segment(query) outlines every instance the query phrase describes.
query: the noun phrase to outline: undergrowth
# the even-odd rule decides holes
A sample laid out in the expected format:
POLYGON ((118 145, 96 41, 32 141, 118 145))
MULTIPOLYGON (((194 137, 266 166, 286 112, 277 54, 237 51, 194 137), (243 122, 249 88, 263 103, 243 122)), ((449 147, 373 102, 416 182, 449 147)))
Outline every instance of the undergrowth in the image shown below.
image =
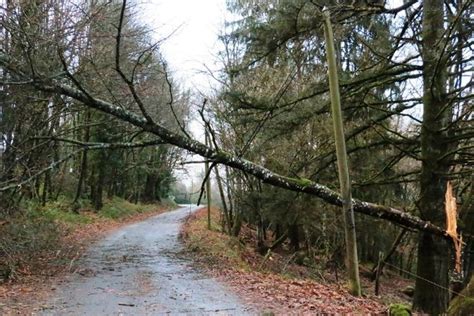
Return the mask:
POLYGON ((176 205, 169 201, 159 204, 134 204, 119 198, 114 198, 105 201, 104 206, 99 212, 94 212, 86 200, 79 201, 80 209, 76 212, 72 212, 72 201, 66 197, 60 197, 55 201, 49 202, 42 206, 38 203, 31 201, 23 205, 12 215, 0 214, 0 281, 15 281, 32 274, 41 275, 54 273, 54 269, 51 269, 51 265, 64 263, 78 253, 69 239, 75 230, 83 229, 87 230, 88 225, 92 225, 100 223, 118 222, 138 215, 152 212, 158 209, 171 208, 176 205))
POLYGON ((196 261, 206 266, 215 267, 235 267, 240 270, 276 273, 282 277, 291 279, 295 278, 308 277, 321 279, 322 275, 319 272, 319 267, 306 265, 297 264, 299 257, 285 250, 275 251, 269 251, 265 254, 259 254, 256 248, 257 241, 255 232, 245 224, 242 228, 239 237, 230 236, 222 232, 219 216, 219 212, 216 208, 212 210, 212 224, 210 232, 207 228, 207 216, 203 216, 206 210, 204 209, 190 216, 182 229, 181 235, 188 251, 196 254, 196 261))
POLYGON ((181 232, 181 237, 185 244, 188 251, 193 252, 199 255, 197 259, 202 263, 206 265, 218 265, 247 270, 249 269, 247 262, 243 259, 242 255, 245 251, 247 246, 240 242, 238 238, 219 233, 221 227, 218 223, 219 219, 215 210, 212 212, 211 231, 207 231, 207 216, 199 216, 207 210, 203 209, 187 218, 187 220, 181 232))
MULTIPOLYGON (((135 215, 139 213, 142 213, 154 211, 156 208, 156 204, 140 204, 142 203, 135 204, 128 201, 120 198, 115 197, 110 200, 106 202, 101 210, 99 211, 99 215, 105 218, 118 219, 135 215)), ((165 203, 170 203, 169 201, 165 203)))
MULTIPOLYGON (((185 245, 186 255, 191 254, 195 262, 201 267, 207 270, 213 275, 222 276, 232 284, 245 291, 252 291, 256 289, 275 295, 278 299, 280 306, 288 306, 286 286, 292 287, 296 284, 301 288, 307 287, 317 292, 321 289, 329 297, 336 293, 346 300, 346 306, 342 310, 346 312, 352 298, 344 289, 343 283, 339 281, 332 268, 328 268, 325 262, 318 262, 317 258, 310 260, 307 254, 302 251, 295 252, 285 243, 277 249, 261 254, 256 250, 257 241, 256 236, 256 231, 247 225, 243 225, 239 237, 232 237, 222 232, 218 210, 214 209, 212 213, 212 223, 211 230, 207 230, 207 221, 206 210, 203 209, 189 216, 181 231, 181 237, 185 245)), ((408 281, 395 277, 383 283, 384 296, 375 303, 371 298, 367 301, 362 300, 357 303, 360 311, 367 311, 363 304, 368 304, 374 308, 379 309, 392 303, 406 302, 398 288, 403 288, 408 281)), ((298 302, 301 298, 297 293, 289 301, 295 301, 292 306, 297 306, 301 303, 309 308, 318 300, 319 294, 305 298, 305 303, 298 302)), ((373 284, 368 280, 364 279, 364 288, 367 296, 372 296, 373 284)), ((344 281, 343 271, 338 270, 339 278, 344 281)), ((331 306, 329 311, 336 311, 337 307, 331 306)), ((358 314, 356 308, 354 312, 358 314)))
POLYGON ((58 249, 59 245, 59 239, 64 233, 56 222, 50 218, 31 212, 24 212, 23 214, 9 217, 5 224, 0 228, 0 280, 8 280, 17 279, 21 274, 28 273, 28 270, 38 265, 43 257, 48 256, 49 253, 58 249))

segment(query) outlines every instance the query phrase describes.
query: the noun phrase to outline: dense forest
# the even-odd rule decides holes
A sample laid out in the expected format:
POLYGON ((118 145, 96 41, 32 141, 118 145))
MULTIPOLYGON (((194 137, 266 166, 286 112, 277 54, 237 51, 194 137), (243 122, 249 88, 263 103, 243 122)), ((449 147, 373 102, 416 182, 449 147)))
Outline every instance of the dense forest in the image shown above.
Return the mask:
POLYGON ((222 231, 236 237, 244 224, 257 229, 257 248, 263 255, 287 243, 298 257, 346 267, 351 294, 360 295, 358 263, 377 263, 382 255, 384 264, 396 267, 403 276, 415 279, 413 310, 437 315, 446 311, 453 296, 467 286, 474 270, 473 136, 473 11, 472 0, 412 0, 397 4, 382 1, 268 0, 227 0, 227 7, 232 17, 221 30, 220 72, 210 74, 219 84, 219 88, 206 96, 183 90, 171 74, 151 31, 135 17, 139 6, 125 1, 103 1, 45 0, 23 1, 4 0, 1 7, 0 46, 1 101, 0 106, 0 222, 6 222, 33 206, 67 197, 71 212, 78 212, 85 203, 100 211, 106 198, 119 197, 134 203, 150 203, 178 194, 175 176, 190 152, 204 157, 208 165, 204 179, 214 182, 213 196, 222 211, 222 231), (334 130, 334 98, 340 99, 343 135, 334 130), (197 141, 189 127, 192 120, 199 121, 206 131, 206 142, 197 141), (348 177, 342 176, 344 161, 348 168, 348 177))

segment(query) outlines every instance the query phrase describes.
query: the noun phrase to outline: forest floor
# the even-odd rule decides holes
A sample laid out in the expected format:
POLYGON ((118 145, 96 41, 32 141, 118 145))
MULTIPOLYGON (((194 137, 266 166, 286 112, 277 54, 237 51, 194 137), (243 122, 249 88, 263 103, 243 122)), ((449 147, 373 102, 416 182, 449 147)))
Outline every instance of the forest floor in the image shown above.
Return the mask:
POLYGON ((239 239, 230 237, 222 233, 216 210, 213 210, 211 230, 207 230, 207 213, 204 209, 191 215, 183 226, 181 232, 181 237, 185 244, 186 250, 183 256, 193 258, 197 266, 231 287, 238 294, 240 298, 255 309, 271 314, 283 315, 320 314, 372 314, 387 313, 392 305, 401 308, 409 305, 409 298, 400 291, 413 284, 413 282, 388 271, 380 278, 380 296, 374 296, 374 284, 368 279, 362 276, 363 297, 357 298, 349 294, 344 285, 344 275, 336 276, 334 272, 318 268, 296 264, 295 256, 288 251, 276 251, 262 255, 255 251, 256 239, 256 232, 248 227, 243 226, 239 239))
MULTIPOLYGON (((56 216, 53 220, 55 224, 55 232, 57 240, 50 245, 50 249, 36 253, 34 258, 19 258, 20 264, 16 269, 14 278, 0 283, 0 315, 27 315, 36 314, 37 310, 43 308, 39 302, 44 302, 51 296, 55 296, 57 289, 57 283, 68 275, 75 273, 81 273, 78 263, 86 250, 98 240, 122 227, 142 221, 170 210, 170 205, 163 204, 130 207, 129 203, 122 201, 113 201, 108 208, 103 210, 108 214, 99 214, 87 209, 80 210, 80 214, 65 213, 70 214, 66 220, 62 217, 56 216), (118 214, 122 210, 122 206, 128 210, 118 214)), ((9 225, 5 224, 3 228, 9 225)))

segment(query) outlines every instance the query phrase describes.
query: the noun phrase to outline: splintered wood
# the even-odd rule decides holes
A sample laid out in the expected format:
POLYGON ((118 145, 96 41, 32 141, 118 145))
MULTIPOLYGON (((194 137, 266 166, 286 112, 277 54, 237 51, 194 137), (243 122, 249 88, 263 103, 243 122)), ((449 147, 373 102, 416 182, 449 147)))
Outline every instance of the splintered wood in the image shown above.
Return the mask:
POLYGON ((451 183, 448 180, 446 190, 445 199, 446 221, 446 232, 453 240, 454 245, 455 249, 455 257, 456 259, 455 264, 455 268, 458 273, 462 272, 461 271, 461 257, 462 237, 458 235, 457 230, 457 208, 456 199, 453 195, 453 191, 451 183))

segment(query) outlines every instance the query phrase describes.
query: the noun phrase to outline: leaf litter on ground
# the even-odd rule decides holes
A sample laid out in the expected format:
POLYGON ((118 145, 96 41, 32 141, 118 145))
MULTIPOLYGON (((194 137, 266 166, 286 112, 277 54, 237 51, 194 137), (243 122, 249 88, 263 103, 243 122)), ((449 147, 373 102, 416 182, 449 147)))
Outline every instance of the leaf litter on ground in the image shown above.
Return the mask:
MULTIPOLYGON (((387 289, 387 297, 382 299, 371 294, 360 297, 351 296, 343 285, 326 272, 322 270, 321 275, 326 274, 325 278, 313 278, 306 268, 299 265, 290 263, 287 256, 274 253, 268 256, 261 255, 251 246, 256 244, 255 232, 245 226, 239 239, 233 238, 223 234, 218 224, 220 220, 217 209, 213 209, 212 219, 213 225, 211 230, 207 230, 207 212, 205 208, 189 216, 184 224, 180 235, 186 247, 184 256, 191 256, 198 267, 204 269, 211 275, 229 286, 249 305, 262 312, 270 312, 282 315, 296 314, 301 315, 322 313, 327 314, 372 314, 387 313, 389 301, 407 301, 402 297, 398 295, 398 289, 387 289)), ((372 284, 369 280, 364 280, 366 293, 373 293, 372 284)), ((401 287, 412 281, 407 281, 397 278, 395 284, 401 287)))

